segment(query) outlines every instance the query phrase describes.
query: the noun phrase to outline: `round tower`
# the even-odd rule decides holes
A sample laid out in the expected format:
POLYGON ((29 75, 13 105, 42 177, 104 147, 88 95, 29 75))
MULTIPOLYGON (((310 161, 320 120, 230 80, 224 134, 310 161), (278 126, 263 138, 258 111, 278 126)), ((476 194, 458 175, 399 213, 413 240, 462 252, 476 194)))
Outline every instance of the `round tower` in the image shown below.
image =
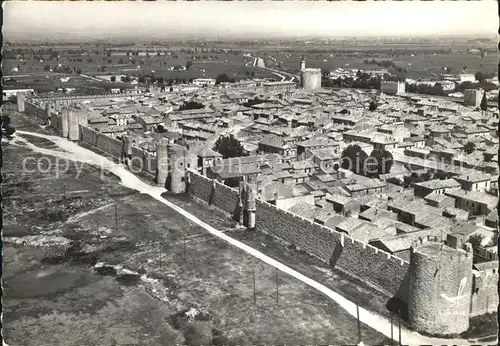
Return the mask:
POLYGON ((180 194, 186 192, 186 167, 187 163, 186 156, 186 148, 180 145, 175 144, 171 144, 167 147, 171 158, 168 160, 169 166, 169 183, 167 189, 171 192, 175 194, 180 194))
POLYGON ((26 96, 24 92, 17 92, 16 96, 17 98, 17 108, 18 112, 24 112, 25 110, 25 98, 26 96))
POLYGON ((311 91, 316 90, 321 88, 321 77, 322 77, 320 69, 315 69, 309 68, 302 71, 301 72, 301 77, 302 85, 303 89, 311 91))
POLYGON ((306 63, 304 58, 302 58, 300 62, 300 71, 301 71, 305 70, 306 66, 306 63))
POLYGON ((44 118, 45 124, 48 124, 49 122, 51 111, 50 103, 46 103, 45 106, 45 113, 44 118))
POLYGON ((65 107, 61 109, 60 124, 58 124, 58 129, 59 127, 61 137, 66 138, 68 138, 68 128, 69 124, 68 123, 69 111, 67 107, 65 107))
POLYGON ((256 205, 257 189, 257 185, 253 183, 245 183, 245 191, 244 196, 245 200, 244 204, 244 226, 250 229, 254 229, 256 222, 256 205))
POLYGON ((470 247, 466 250, 452 248, 440 243, 428 242, 411 248, 408 312, 409 327, 419 332, 424 332, 435 335, 444 335, 459 334, 469 329, 469 314, 472 284, 472 265, 473 255, 470 247))
POLYGON ((130 166, 132 157, 132 140, 130 136, 124 136, 123 139, 123 144, 122 159, 125 164, 129 166, 130 166))
POLYGON ((68 130, 68 139, 71 141, 75 141, 79 140, 79 117, 78 110, 75 109, 71 107, 67 108, 68 130))
MULTIPOLYGON (((156 159, 157 164, 156 175, 157 185, 167 188, 166 183, 168 175, 169 167, 168 143, 165 139, 160 139, 157 146, 156 159)), ((128 150, 128 146, 132 144, 130 137, 126 137, 128 141, 126 145, 128 150)), ((131 147, 130 149, 130 156, 131 154, 131 147)), ((128 151, 126 152, 128 155, 128 151)))

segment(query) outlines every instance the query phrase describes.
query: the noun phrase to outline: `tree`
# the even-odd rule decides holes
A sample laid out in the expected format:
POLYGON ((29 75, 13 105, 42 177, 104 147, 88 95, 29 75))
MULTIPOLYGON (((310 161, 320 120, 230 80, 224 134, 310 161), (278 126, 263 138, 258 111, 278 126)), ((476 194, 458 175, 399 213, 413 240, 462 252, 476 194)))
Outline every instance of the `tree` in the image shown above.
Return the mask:
POLYGON ((245 156, 244 149, 238 140, 231 134, 231 135, 219 137, 214 146, 214 150, 222 154, 224 159, 228 158, 245 156))
POLYGON ((112 81, 110 82, 115 82, 116 81, 116 77, 115 76, 111 76, 110 80, 112 81))
POLYGON ((187 70, 189 70, 189 69, 192 65, 192 61, 187 61, 186 65, 185 65, 187 70))
POLYGON ((204 105, 200 103, 193 101, 187 101, 189 102, 184 102, 179 108, 180 111, 184 110, 203 109, 204 107, 204 105))
POLYGON ((386 150, 380 149, 374 149, 370 155, 367 159, 366 164, 364 168, 365 174, 369 176, 373 176, 390 173, 390 170, 393 164, 393 155, 386 150))
POLYGON ((486 74, 480 71, 477 71, 475 74, 475 79, 480 82, 484 82, 486 78, 486 74))
POLYGON ((484 238, 484 236, 480 234, 473 234, 468 238, 468 242, 472 245, 473 250, 476 251, 481 247, 481 244, 484 238))
POLYGON ((377 103, 373 100, 372 100, 369 105, 369 110, 373 112, 374 111, 376 110, 378 106, 377 107, 377 103))
POLYGON ((363 151, 359 145, 350 145, 345 149, 344 149, 341 155, 341 166, 343 169, 347 169, 352 171, 357 174, 363 174, 365 167, 365 163, 368 157, 368 155, 363 151))
POLYGON ((483 93, 483 95, 480 105, 480 109, 484 111, 487 111, 488 106, 487 103, 486 93, 483 93))
POLYGON ((79 68, 77 68, 76 71, 77 74, 81 74, 82 72, 83 71, 79 68))
POLYGON ((475 151, 476 147, 475 143, 471 142, 467 142, 464 146, 464 151, 468 154, 470 154, 475 151))
POLYGON ((216 84, 226 83, 233 82, 233 80, 225 73, 221 74, 216 77, 216 84))
POLYGON ((46 72, 50 71, 50 65, 44 65, 44 71, 48 71, 46 72))

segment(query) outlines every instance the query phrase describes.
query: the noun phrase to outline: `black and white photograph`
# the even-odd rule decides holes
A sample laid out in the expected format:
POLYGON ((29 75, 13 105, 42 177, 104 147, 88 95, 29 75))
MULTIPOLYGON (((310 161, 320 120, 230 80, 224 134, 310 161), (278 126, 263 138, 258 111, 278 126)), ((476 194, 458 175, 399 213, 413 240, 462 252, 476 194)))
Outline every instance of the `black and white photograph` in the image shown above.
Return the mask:
POLYGON ((2 346, 98 346, 377 345, 498 345, 499 288, 498 234, 499 130, 499 2, 485 1, 3 1, 1 154, 2 268, 2 346))

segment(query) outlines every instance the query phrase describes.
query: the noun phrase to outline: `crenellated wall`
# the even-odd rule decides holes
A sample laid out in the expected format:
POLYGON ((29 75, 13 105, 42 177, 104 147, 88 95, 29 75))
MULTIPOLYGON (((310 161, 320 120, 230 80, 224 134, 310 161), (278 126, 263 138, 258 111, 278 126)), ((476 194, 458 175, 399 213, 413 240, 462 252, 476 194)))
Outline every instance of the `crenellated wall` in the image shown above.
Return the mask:
POLYGON ((122 147, 122 142, 118 140, 100 133, 99 133, 97 137, 97 142, 96 147, 101 150, 109 154, 113 157, 115 158, 119 158, 121 157, 122 147))
MULTIPOLYGON (((265 201, 257 200, 256 217, 256 229, 260 231, 277 237, 300 248, 309 254, 318 258, 353 276, 366 282, 391 297, 398 295, 409 267, 409 263, 367 244, 362 243, 336 231, 320 225, 297 215, 281 209, 265 201)), ((190 171, 189 184, 189 193, 194 196, 231 214, 238 208, 238 190, 233 189, 221 183, 190 171)), ((407 296, 403 294, 401 298, 407 296)))
POLYGON ((96 146, 97 146, 98 132, 88 127, 81 125, 80 126, 80 140, 91 145, 96 146))
POLYGON ((205 202, 233 215, 238 207, 238 191, 223 184, 215 180, 210 179, 206 177, 190 171, 189 174, 189 193, 205 202))
POLYGON ((398 295, 409 267, 409 263, 370 245, 362 243, 334 230, 328 228, 289 212, 280 209, 269 203, 258 200, 256 216, 257 230, 273 235, 290 243, 356 278, 365 282, 392 297, 398 295))

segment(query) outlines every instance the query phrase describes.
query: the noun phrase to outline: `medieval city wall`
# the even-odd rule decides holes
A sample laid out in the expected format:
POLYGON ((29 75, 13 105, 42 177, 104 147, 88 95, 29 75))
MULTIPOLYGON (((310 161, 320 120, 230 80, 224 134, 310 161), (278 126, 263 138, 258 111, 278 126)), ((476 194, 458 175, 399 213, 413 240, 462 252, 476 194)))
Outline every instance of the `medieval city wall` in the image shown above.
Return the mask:
POLYGON ((482 315, 488 313, 496 312, 499 304, 498 285, 499 276, 498 271, 494 269, 486 270, 477 272, 473 272, 473 281, 470 314, 471 317, 482 315))
POLYGON ((142 169, 145 172, 153 174, 156 174, 156 169, 157 165, 156 156, 155 157, 152 153, 146 152, 144 154, 144 161, 142 169))
POLYGON ((62 128, 62 124, 61 115, 57 114, 53 114, 51 118, 51 122, 50 126, 56 130, 60 130, 62 128))
POLYGON ((35 116, 37 111, 38 106, 30 100, 29 101, 28 99, 24 101, 25 107, 25 114, 32 116, 35 116))
POLYGON ((362 243, 348 236, 287 211, 282 210, 269 203, 257 200, 256 229, 265 233, 273 235, 300 248, 309 254, 318 258, 327 263, 356 278, 364 281, 388 295, 403 299, 408 295, 399 292, 409 267, 409 263, 370 245, 362 243))
POLYGON ((189 183, 189 193, 199 199, 224 211, 233 215, 238 207, 238 191, 219 182, 193 172, 190 172, 189 183))
POLYGON ((78 125, 80 126, 80 140, 91 145, 96 146, 97 146, 97 140, 99 135, 98 132, 88 127, 82 125, 78 125))
POLYGON ((99 133, 97 137, 96 146, 99 149, 109 154, 113 157, 116 158, 120 158, 122 153, 122 149, 123 145, 122 142, 118 140, 100 133, 99 133))
MULTIPOLYGON (((336 231, 323 226, 284 210, 264 201, 257 200, 256 223, 257 230, 274 236, 291 244, 354 277, 362 280, 390 296, 397 296, 404 300, 408 294, 400 292, 409 267, 409 263, 370 245, 362 243, 336 231)), ((190 171, 189 188, 189 193, 193 196, 228 213, 233 214, 238 207, 238 191, 218 182, 190 171)))

